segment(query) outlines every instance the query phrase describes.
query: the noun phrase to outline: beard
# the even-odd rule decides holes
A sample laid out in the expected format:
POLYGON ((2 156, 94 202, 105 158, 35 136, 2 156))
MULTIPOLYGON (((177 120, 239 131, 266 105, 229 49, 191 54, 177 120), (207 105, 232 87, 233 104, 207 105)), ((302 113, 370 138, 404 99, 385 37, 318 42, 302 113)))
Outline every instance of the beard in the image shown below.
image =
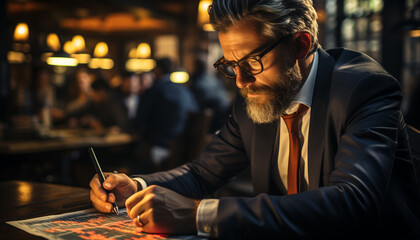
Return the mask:
POLYGON ((282 75, 273 85, 269 86, 266 85, 262 86, 251 85, 245 88, 240 89, 240 94, 245 98, 246 106, 246 110, 248 115, 254 123, 261 124, 273 122, 281 117, 294 100, 302 85, 302 75, 299 67, 297 64, 284 70, 282 75), (247 93, 254 94, 262 94, 258 97, 247 97, 247 93))

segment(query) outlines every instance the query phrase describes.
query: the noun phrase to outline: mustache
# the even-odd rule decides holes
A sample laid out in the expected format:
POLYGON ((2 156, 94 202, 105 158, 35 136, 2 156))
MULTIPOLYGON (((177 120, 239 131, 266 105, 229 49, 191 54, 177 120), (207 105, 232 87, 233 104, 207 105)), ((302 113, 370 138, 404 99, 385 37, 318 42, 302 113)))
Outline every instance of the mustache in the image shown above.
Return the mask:
POLYGON ((259 86, 251 85, 244 88, 240 89, 240 92, 242 96, 246 97, 248 93, 249 94, 260 94, 272 92, 274 91, 274 89, 268 86, 259 86))

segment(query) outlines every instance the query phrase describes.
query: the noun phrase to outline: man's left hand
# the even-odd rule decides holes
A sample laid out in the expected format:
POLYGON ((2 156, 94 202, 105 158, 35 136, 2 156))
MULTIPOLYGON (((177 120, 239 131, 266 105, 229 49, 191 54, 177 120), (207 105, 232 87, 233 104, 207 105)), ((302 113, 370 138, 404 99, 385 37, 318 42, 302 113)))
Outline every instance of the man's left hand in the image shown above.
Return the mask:
POLYGON ((142 227, 145 232, 152 233, 181 234, 196 234, 196 213, 200 200, 196 200, 185 197, 173 191, 156 185, 152 185, 143 190, 136 193, 126 200, 126 205, 128 216, 134 220, 135 226, 142 227))

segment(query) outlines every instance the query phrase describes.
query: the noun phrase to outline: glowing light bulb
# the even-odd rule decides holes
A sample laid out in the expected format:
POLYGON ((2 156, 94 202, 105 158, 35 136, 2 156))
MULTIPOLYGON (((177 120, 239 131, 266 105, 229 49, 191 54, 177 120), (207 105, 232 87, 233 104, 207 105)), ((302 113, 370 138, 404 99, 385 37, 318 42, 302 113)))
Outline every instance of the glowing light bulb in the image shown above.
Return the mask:
POLYGON ((180 84, 188 82, 189 78, 189 74, 187 72, 183 71, 175 71, 177 72, 173 72, 170 76, 170 80, 175 83, 179 83, 180 84))
POLYGON ((50 33, 47 37, 46 41, 48 46, 49 47, 54 51, 58 51, 60 49, 61 45, 58 37, 57 34, 53 33, 50 33))
POLYGON ((19 41, 24 41, 28 40, 29 35, 29 31, 28 26, 27 24, 22 22, 23 23, 18 23, 15 29, 14 34, 14 40, 19 41))
POLYGON ((149 58, 151 54, 151 49, 149 44, 145 43, 140 43, 137 48, 137 57, 142 58, 149 58))
POLYGON ((84 50, 85 48, 85 41, 83 37, 84 36, 79 35, 75 35, 72 40, 76 52, 79 51, 84 50))
POLYGON ((100 42, 96 44, 94 51, 94 56, 99 58, 101 57, 105 57, 108 53, 108 45, 104 42, 100 42))

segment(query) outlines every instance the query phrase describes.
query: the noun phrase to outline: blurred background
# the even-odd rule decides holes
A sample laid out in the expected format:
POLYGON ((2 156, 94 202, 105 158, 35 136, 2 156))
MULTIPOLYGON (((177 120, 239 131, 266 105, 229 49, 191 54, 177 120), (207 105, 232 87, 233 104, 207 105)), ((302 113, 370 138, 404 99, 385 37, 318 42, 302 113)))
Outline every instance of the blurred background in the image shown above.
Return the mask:
MULTIPOLYGON (((229 107, 236 90, 234 81, 222 78, 212 66, 223 54, 214 31, 209 23, 207 8, 211 1, 203 0, 62 0, 58 1, 40 0, 2 0, 0 4, 0 158, 2 172, 0 180, 20 179, 86 186, 94 171, 87 152, 87 146, 93 146, 105 171, 117 170, 128 174, 164 170, 191 160, 197 156, 214 131, 220 128, 229 111, 229 107), (171 82, 170 89, 183 95, 181 99, 162 92, 157 84, 167 78, 171 82), (159 115, 165 109, 176 109, 176 113, 183 112, 177 119, 172 119, 175 113, 169 116, 159 115), (167 127, 167 133, 158 132, 167 127), (159 139, 164 134, 166 139, 159 139)), ((319 19, 319 40, 324 49, 343 47, 364 52, 382 64, 388 72, 400 81, 403 91, 403 109, 407 122, 420 129, 420 9, 420 0, 313 0, 319 19)))

